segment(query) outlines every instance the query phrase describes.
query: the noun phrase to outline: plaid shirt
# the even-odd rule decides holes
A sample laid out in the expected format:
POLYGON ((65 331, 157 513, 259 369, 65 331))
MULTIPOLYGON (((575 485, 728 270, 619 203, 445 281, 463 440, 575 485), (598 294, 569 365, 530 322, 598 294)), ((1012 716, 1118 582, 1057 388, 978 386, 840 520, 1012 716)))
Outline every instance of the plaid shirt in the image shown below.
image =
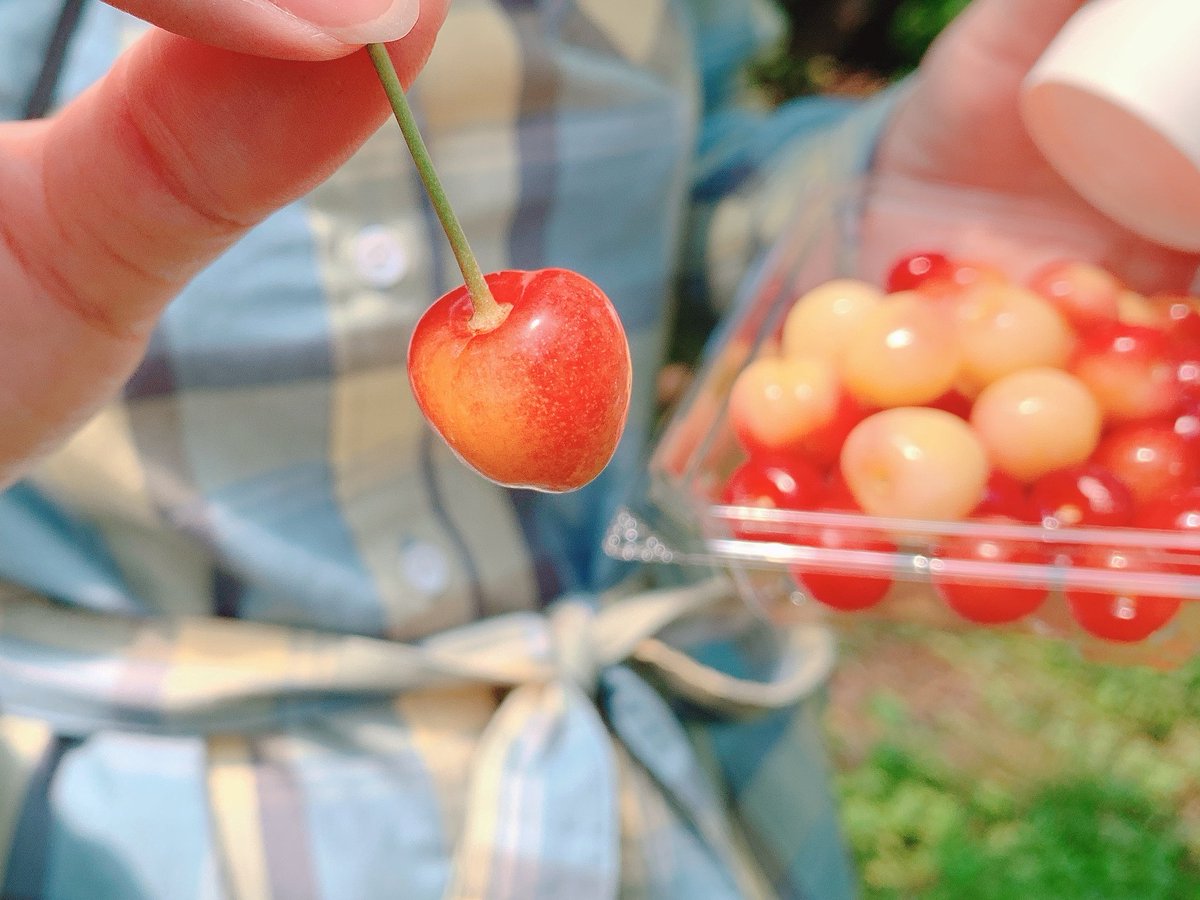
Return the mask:
MULTIPOLYGON (((412 98, 440 171, 485 270, 562 264, 603 284, 628 329, 636 374, 629 428, 611 467, 587 489, 561 497, 504 490, 467 472, 425 426, 407 389, 407 334, 425 306, 458 278, 394 124, 383 128, 327 184, 270 218, 200 276, 168 310, 127 389, 27 480, 0 496, 0 897, 17 898, 264 898, 599 898, 850 897, 855 889, 839 836, 819 738, 819 689, 833 661, 826 632, 753 628, 721 579, 650 591, 598 550, 605 525, 643 466, 654 384, 677 284, 704 285, 717 303, 736 286, 803 183, 861 171, 888 104, 802 103, 769 115, 740 106, 739 68, 779 24, 754 0, 458 0, 412 98)), ((0 117, 16 117, 37 75, 56 9, 46 0, 0 0, 0 117)), ((101 75, 142 26, 111 7, 90 3, 69 50, 58 93, 65 100, 101 75)))

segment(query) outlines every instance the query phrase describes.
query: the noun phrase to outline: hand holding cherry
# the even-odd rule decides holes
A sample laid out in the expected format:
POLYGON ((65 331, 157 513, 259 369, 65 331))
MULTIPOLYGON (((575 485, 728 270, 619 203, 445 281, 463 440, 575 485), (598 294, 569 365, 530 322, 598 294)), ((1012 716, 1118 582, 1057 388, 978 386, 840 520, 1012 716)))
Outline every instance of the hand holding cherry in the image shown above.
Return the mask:
MULTIPOLYGON (((388 5, 295 0, 253 5, 237 0, 117 0, 117 5, 162 27, 139 39, 102 80, 52 119, 0 124, 0 349, 6 364, 0 399, 0 488, 14 480, 22 470, 112 396, 137 365, 159 313, 188 280, 262 219, 330 175, 382 122, 388 108, 363 43, 395 40, 384 53, 407 85, 422 67, 448 9, 448 0, 398 0, 388 5)), ((509 408, 515 423, 525 415, 519 405, 509 408)))
POLYGON ((562 269, 498 272, 484 277, 444 191, 386 50, 380 44, 367 47, 423 182, 462 272, 464 285, 445 294, 424 313, 411 336, 408 359, 410 383, 422 413, 462 461, 486 477, 505 486, 559 492, 578 489, 596 477, 612 457, 624 429, 632 384, 630 352, 622 325, 608 297, 584 276, 562 269))
POLYGON ((118 391, 138 362, 158 314, 189 280, 260 220, 325 179, 384 121, 388 108, 362 44, 369 40, 396 40, 388 49, 405 84, 411 81, 426 60, 448 8, 448 0, 401 1, 382 17, 363 8, 364 22, 352 22, 358 3, 248 3, 238 0, 123 0, 123 8, 176 33, 153 29, 129 49, 104 78, 51 119, 0 124, 0 355, 5 361, 0 392, 0 487, 5 485, 118 391))

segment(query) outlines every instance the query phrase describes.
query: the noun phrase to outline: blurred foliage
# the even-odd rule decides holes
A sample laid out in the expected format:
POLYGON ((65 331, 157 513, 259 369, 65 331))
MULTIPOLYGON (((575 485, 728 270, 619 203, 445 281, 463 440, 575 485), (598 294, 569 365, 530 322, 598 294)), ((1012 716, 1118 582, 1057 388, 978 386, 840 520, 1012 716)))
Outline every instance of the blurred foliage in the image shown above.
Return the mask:
POLYGON ((914 69, 932 41, 966 6, 969 0, 905 0, 895 11, 890 23, 889 33, 901 61, 897 74, 914 69))
POLYGON ((813 93, 864 94, 913 70, 933 40, 967 4, 969 0, 785 0, 781 4, 789 20, 788 36, 774 51, 756 63, 751 78, 778 100, 813 93))
POLYGON ((1098 666, 1080 661, 1068 644, 992 632, 946 633, 865 622, 846 633, 843 667, 837 676, 828 724, 838 769, 844 832, 855 853, 867 900, 890 898, 1084 898, 1166 900, 1200 897, 1200 660, 1175 672, 1098 666))
POLYGON ((950 900, 1015 900, 1019 898, 1104 898, 1108 900, 1161 900, 1200 897, 1200 869, 1190 858, 1175 821, 1140 790, 1126 783, 1079 779, 1048 782, 1021 795, 985 779, 968 778, 933 761, 918 759, 903 749, 885 744, 875 750, 869 764, 848 775, 842 782, 844 829, 856 852, 867 898, 923 897, 950 900))

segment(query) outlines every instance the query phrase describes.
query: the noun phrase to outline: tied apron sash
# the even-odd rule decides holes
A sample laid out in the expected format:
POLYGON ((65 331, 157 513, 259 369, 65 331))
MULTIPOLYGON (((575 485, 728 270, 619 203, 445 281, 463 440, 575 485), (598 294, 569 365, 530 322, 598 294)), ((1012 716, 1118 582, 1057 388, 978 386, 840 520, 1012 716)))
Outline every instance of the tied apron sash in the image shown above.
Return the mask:
MULTIPOLYGON (((717 715, 740 717, 796 706, 823 684, 834 662, 830 633, 818 626, 797 626, 782 632, 773 674, 763 681, 738 678, 704 665, 670 643, 663 634, 674 624, 729 612, 739 602, 728 579, 715 578, 686 586, 638 593, 596 603, 568 597, 541 613, 515 613, 467 625, 414 644, 227 619, 133 619, 79 611, 12 588, 0 595, 0 710, 45 721, 60 734, 78 737, 113 728, 165 734, 212 736, 272 728, 359 700, 430 688, 475 684, 508 689, 475 748, 464 822, 452 860, 446 896, 458 900, 523 896, 613 897, 619 892, 621 783, 636 765, 687 819, 727 884, 717 896, 740 897, 745 880, 728 826, 678 720, 650 682, 717 715), (553 883, 541 883, 542 840, 557 837, 553 883), (518 827, 533 813, 538 829, 518 827), (579 785, 587 785, 587 803, 580 803, 579 785)), ((222 821, 219 805, 213 804, 214 828, 232 897, 252 898, 258 884, 237 866, 236 828, 222 821)))

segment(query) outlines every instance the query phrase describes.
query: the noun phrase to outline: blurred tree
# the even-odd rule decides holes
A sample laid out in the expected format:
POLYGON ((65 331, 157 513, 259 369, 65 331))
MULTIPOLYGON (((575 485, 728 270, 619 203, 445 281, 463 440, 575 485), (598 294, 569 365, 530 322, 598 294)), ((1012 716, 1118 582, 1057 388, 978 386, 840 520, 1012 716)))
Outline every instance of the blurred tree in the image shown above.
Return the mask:
POLYGON ((811 93, 867 93, 915 68, 931 41, 965 7, 970 0, 778 0, 789 21, 788 37, 774 53, 760 62, 753 76, 778 99, 811 93))

